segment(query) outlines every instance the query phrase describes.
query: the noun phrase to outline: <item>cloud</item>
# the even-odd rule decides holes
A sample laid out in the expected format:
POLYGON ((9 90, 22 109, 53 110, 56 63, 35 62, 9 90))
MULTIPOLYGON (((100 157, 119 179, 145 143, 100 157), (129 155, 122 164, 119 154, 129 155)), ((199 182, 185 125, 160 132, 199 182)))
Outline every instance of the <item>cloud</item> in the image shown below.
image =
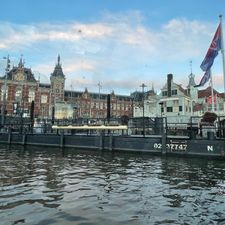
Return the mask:
POLYGON ((162 26, 162 29, 159 35, 161 40, 165 47, 163 50, 164 55, 172 59, 179 60, 180 58, 182 61, 185 57, 191 59, 195 59, 199 57, 203 53, 202 50, 207 48, 204 42, 205 42, 208 36, 206 35, 209 30, 209 24, 203 24, 197 21, 189 21, 185 19, 172 19, 166 24, 162 26))
POLYGON ((224 83, 223 74, 221 73, 216 74, 218 73, 214 74, 213 75, 213 86, 216 87, 217 87, 217 91, 222 92, 224 92, 224 83))
MULTIPOLYGON (((140 83, 145 82, 149 84, 155 83, 155 87, 160 89, 166 79, 166 74, 171 72, 176 73, 173 79, 183 81, 185 77, 176 74, 189 74, 187 63, 191 60, 196 63, 192 65, 199 65, 206 52, 215 30, 215 24, 204 23, 197 21, 190 21, 184 18, 175 18, 157 28, 152 28, 146 24, 145 19, 141 13, 137 11, 132 11, 125 14, 114 14, 104 13, 102 20, 90 23, 82 23, 78 21, 73 21, 62 23, 49 23, 51 22, 32 24, 13 24, 5 22, 0 22, 0 49, 3 54, 17 55, 24 54, 26 60, 34 70, 49 76, 53 71, 58 53, 60 53, 64 72, 66 75, 66 86, 69 87, 72 81, 76 84, 77 88, 81 88, 85 85, 89 86, 94 85, 100 80, 104 84, 105 90, 114 89, 129 92, 138 88, 140 83)), ((192 69, 197 73, 201 72, 199 66, 192 69)))

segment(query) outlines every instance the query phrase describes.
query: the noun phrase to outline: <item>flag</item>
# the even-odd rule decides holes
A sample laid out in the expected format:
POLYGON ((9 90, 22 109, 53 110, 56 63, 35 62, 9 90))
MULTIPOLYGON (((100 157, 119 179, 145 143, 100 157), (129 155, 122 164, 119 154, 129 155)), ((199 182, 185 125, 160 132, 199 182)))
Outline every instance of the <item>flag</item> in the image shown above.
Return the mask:
POLYGON ((222 35, 221 31, 222 27, 221 28, 221 23, 220 23, 217 29, 213 39, 205 57, 203 61, 200 66, 203 71, 208 71, 211 67, 213 64, 215 58, 218 54, 219 50, 221 50, 222 35))
POLYGON ((201 80, 199 84, 194 86, 195 87, 197 87, 204 86, 207 81, 208 83, 208 81, 210 78, 211 74, 210 69, 206 71, 201 80))

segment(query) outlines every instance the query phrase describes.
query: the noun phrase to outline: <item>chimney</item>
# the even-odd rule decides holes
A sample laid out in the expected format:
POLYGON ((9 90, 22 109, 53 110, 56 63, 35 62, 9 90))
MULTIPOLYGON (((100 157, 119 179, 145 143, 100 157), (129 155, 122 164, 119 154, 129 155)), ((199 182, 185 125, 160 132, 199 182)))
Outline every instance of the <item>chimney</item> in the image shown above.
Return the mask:
POLYGON ((168 74, 167 77, 167 96, 170 97, 171 97, 171 88, 173 76, 173 74, 168 74))

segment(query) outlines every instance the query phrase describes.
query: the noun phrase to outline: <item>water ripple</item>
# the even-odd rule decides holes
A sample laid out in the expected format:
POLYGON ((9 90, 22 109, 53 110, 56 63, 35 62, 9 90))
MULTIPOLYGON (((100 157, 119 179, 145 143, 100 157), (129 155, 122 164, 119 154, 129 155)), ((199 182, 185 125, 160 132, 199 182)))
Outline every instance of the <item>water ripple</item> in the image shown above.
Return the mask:
POLYGON ((13 148, 0 148, 0 224, 9 225, 21 224, 38 225, 53 225, 57 224, 74 225, 92 225, 111 224, 120 225, 179 224, 225 224, 225 217, 224 199, 225 195, 225 171, 223 161, 204 160, 156 157, 149 155, 142 155, 72 150, 50 149, 43 149, 31 147, 25 149, 11 146, 13 148))

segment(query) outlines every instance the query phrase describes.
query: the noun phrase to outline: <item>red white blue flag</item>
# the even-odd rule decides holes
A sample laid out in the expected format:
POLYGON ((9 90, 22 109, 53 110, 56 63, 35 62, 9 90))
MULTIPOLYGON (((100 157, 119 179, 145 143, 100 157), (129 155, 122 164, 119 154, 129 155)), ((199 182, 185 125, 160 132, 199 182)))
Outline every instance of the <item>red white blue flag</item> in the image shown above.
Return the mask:
POLYGON ((213 39, 205 57, 203 61, 200 66, 203 71, 206 71, 210 69, 213 64, 215 58, 218 54, 219 50, 221 50, 222 33, 221 30, 221 23, 220 23, 217 29, 213 39))
POLYGON ((206 82, 210 79, 211 75, 211 71, 210 70, 213 64, 215 58, 218 54, 218 53, 221 49, 222 48, 221 44, 222 40, 222 30, 221 23, 220 23, 217 29, 210 46, 205 57, 200 66, 201 68, 205 73, 202 78, 199 84, 194 87, 204 86, 206 82))
POLYGON ((199 84, 194 86, 197 87, 204 86, 206 82, 207 83, 209 81, 211 74, 211 73, 210 69, 206 71, 201 80, 199 84))

